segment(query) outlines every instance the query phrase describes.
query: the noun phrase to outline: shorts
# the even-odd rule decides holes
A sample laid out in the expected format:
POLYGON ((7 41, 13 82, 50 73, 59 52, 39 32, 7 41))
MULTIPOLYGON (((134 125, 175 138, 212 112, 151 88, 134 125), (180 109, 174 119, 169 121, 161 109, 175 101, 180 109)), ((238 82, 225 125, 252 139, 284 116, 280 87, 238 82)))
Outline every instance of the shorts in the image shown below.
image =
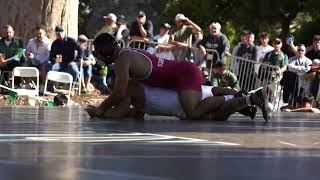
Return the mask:
POLYGON ((181 118, 185 118, 185 114, 180 104, 177 91, 173 90, 160 88, 152 87, 143 84, 145 97, 145 113, 149 114, 150 115, 171 116, 175 116, 181 118))
MULTIPOLYGON (((178 95, 177 91, 173 90, 154 87, 151 87, 147 85, 142 84, 144 88, 145 100, 145 113, 149 114, 150 115, 171 116, 175 116, 180 118, 181 119, 185 119, 186 115, 182 108, 180 104, 178 95)), ((203 97, 202 95, 202 99, 213 96, 211 90, 212 86, 201 86, 203 97)), ((212 117, 212 113, 209 114, 205 116, 205 119, 212 119, 209 117, 212 117)))

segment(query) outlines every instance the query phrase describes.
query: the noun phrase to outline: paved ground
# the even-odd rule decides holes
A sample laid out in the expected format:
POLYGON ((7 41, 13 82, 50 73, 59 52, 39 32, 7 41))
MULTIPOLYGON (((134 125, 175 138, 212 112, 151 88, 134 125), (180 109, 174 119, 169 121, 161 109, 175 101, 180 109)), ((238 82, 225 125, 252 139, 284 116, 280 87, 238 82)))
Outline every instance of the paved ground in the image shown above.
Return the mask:
POLYGON ((192 121, 181 121, 166 117, 147 117, 145 121, 132 122, 127 120, 120 121, 110 121, 98 119, 90 119, 82 108, 36 107, 0 107, 0 180, 40 179, 79 180, 85 179, 96 180, 102 179, 123 180, 131 179, 144 180, 155 180, 178 179, 184 180, 217 179, 240 179, 249 180, 266 179, 270 180, 281 179, 300 180, 304 179, 313 180, 318 180, 320 175, 320 116, 315 114, 280 113, 274 114, 271 123, 265 124, 260 113, 256 120, 250 120, 240 115, 232 116, 228 122, 192 121))

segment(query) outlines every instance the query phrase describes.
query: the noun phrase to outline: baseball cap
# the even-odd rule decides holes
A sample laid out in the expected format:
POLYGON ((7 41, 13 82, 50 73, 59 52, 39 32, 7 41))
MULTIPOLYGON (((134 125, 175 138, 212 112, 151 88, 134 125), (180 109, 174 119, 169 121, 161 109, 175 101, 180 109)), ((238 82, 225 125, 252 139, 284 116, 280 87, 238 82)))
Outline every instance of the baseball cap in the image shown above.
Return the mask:
POLYGON ((88 41, 88 38, 84 35, 82 34, 77 37, 79 38, 77 39, 82 40, 86 42, 88 41))
POLYGON ((311 68, 312 69, 319 69, 320 67, 320 60, 318 59, 314 59, 312 62, 311 66, 310 64, 311 68))
POLYGON ((61 25, 59 25, 55 27, 55 32, 64 32, 64 27, 61 25))
POLYGON ((179 20, 184 20, 188 19, 184 16, 185 15, 180 13, 176 15, 175 19, 176 21, 179 20))
POLYGON ((213 66, 213 68, 222 67, 226 65, 223 61, 219 60, 217 61, 216 62, 213 66))
POLYGON ((160 28, 170 29, 171 28, 170 24, 166 23, 162 23, 161 25, 160 23, 160 28))
POLYGON ((107 16, 103 16, 104 19, 109 19, 115 22, 117 21, 117 18, 115 14, 111 13, 110 12, 107 16))
POLYGON ((142 17, 146 16, 145 12, 144 11, 140 11, 137 13, 137 17, 142 17))

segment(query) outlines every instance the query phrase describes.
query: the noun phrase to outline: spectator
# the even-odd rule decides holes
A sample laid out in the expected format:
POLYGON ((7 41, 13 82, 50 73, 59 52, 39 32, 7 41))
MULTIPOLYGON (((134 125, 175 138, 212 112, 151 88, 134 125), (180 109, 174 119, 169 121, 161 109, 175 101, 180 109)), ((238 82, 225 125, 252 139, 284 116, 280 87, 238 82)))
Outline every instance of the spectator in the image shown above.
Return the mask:
POLYGON ((97 32, 95 37, 96 37, 101 34, 104 33, 114 34, 116 31, 117 27, 116 23, 117 19, 116 15, 112 13, 110 13, 106 16, 103 16, 103 17, 105 21, 105 25, 97 32))
POLYGON ((307 112, 316 113, 320 113, 320 110, 316 108, 313 108, 314 100, 315 99, 311 96, 306 96, 302 98, 303 97, 299 96, 297 102, 298 102, 298 106, 297 108, 290 106, 285 106, 281 107, 281 111, 286 112, 307 112))
POLYGON ((267 69, 270 72, 263 72, 265 66, 261 66, 258 75, 258 76, 263 82, 266 78, 268 82, 266 83, 267 87, 268 94, 272 94, 269 96, 269 100, 270 104, 269 105, 270 109, 274 109, 275 106, 279 103, 277 97, 278 97, 280 92, 278 91, 277 90, 277 86, 280 80, 280 77, 283 72, 286 71, 288 63, 288 58, 286 54, 281 51, 282 46, 282 42, 281 39, 277 38, 272 42, 274 50, 270 52, 269 52, 264 56, 263 63, 269 64, 280 68, 280 72, 274 71, 271 68, 267 69))
POLYGON ((211 91, 214 91, 214 94, 219 95, 217 94, 223 95, 224 93, 229 94, 234 94, 239 91, 240 91, 240 88, 236 75, 231 72, 227 70, 226 65, 223 61, 218 61, 214 64, 213 69, 214 73, 212 77, 212 84, 214 87, 215 88, 211 91))
POLYGON ((111 93, 111 90, 110 90, 108 85, 107 78, 111 79, 114 78, 112 74, 112 73, 108 72, 110 73, 106 74, 104 69, 107 68, 108 70, 108 67, 105 67, 97 63, 93 66, 93 70, 92 83, 101 93, 107 95, 111 93))
MULTIPOLYGON (((212 62, 214 65, 216 61, 219 60, 225 61, 225 54, 230 54, 229 52, 230 46, 229 42, 226 36, 222 33, 221 32, 221 26, 218 22, 214 22, 209 26, 210 34, 206 36, 199 42, 199 46, 201 50, 205 56, 208 52, 207 53, 206 49, 216 50, 218 53, 219 57, 218 58, 216 54, 213 54, 212 62)), ((209 67, 211 66, 206 66, 209 67)))
POLYGON ((269 45, 269 42, 270 38, 268 33, 264 32, 260 34, 260 38, 261 44, 258 48, 258 62, 262 62, 266 54, 274 50, 274 48, 273 47, 269 45))
POLYGON ((320 59, 314 59, 312 62, 311 69, 308 73, 310 78, 312 80, 311 89, 311 93, 316 100, 318 104, 320 101, 320 93, 319 89, 320 75, 320 59))
POLYGON ((240 42, 233 48, 232 55, 232 69, 233 69, 235 74, 237 75, 238 74, 237 70, 238 72, 239 62, 238 64, 236 57, 235 59, 236 54, 237 56, 238 50, 243 44, 245 44, 246 35, 248 34, 248 31, 242 31, 240 34, 240 42))
POLYGON ((177 14, 175 18, 176 26, 175 28, 171 30, 170 35, 170 43, 174 45, 175 45, 175 47, 173 51, 173 54, 176 60, 184 60, 187 55, 189 56, 190 54, 191 53, 187 54, 188 50, 192 45, 192 36, 193 32, 195 34, 201 31, 201 29, 199 26, 189 19, 182 14, 177 14))
POLYGON ((173 60, 174 58, 172 53, 171 50, 173 46, 169 44, 169 34, 168 34, 171 27, 168 23, 164 23, 160 25, 160 33, 154 37, 154 41, 159 43, 159 44, 156 48, 156 54, 155 54, 157 57, 169 60, 173 60))
POLYGON ((17 66, 21 65, 22 61, 24 61, 23 42, 19 37, 14 36, 14 31, 11 25, 7 25, 3 26, 3 37, 0 41, 0 52, 2 57, 1 59, 0 66, 0 70, 3 71, 11 71, 17 66))
MULTIPOLYGON (((308 52, 307 50, 306 57, 307 57, 313 61, 315 61, 315 59, 320 59, 320 35, 314 35, 313 38, 313 42, 312 47, 308 52)), ((311 90, 314 97, 316 100, 318 97, 317 93, 318 95, 320 81, 319 72, 313 72, 313 77, 311 90)))
POLYGON ((130 36, 131 40, 142 40, 147 42, 148 41, 153 38, 153 25, 151 21, 147 20, 147 18, 145 12, 141 11, 139 11, 137 15, 136 19, 131 25, 130 32, 130 36))
POLYGON ((125 41, 126 42, 128 42, 129 38, 129 31, 126 24, 125 17, 124 15, 120 15, 118 19, 117 17, 117 21, 116 23, 117 27, 114 35, 116 38, 116 40, 121 40, 121 39, 125 41))
POLYGON ((77 77, 79 73, 79 68, 77 62, 79 63, 81 59, 82 57, 83 59, 83 50, 80 45, 76 42, 76 40, 72 38, 65 35, 63 26, 60 25, 55 28, 56 36, 56 40, 52 43, 50 55, 50 59, 49 70, 67 72, 71 74, 73 78, 73 85, 75 85, 77 80, 77 77), (59 58, 60 54, 62 57, 62 62, 59 62, 59 58))
POLYGON ((236 56, 239 57, 252 61, 253 62, 250 62, 242 60, 237 60, 239 64, 238 70, 239 74, 238 75, 240 86, 245 89, 254 89, 255 82, 254 67, 255 62, 258 62, 258 48, 254 43, 254 34, 250 32, 248 32, 243 45, 242 43, 238 50, 236 56))
POLYGON ((198 45, 201 40, 203 40, 203 33, 204 32, 200 31, 196 33, 195 33, 193 37, 193 42, 191 50, 192 54, 192 57, 191 62, 192 62, 199 66, 199 68, 206 68, 205 54, 198 48, 198 45))
POLYGON ((95 59, 91 52, 87 49, 86 45, 87 45, 88 38, 84 35, 79 35, 77 40, 84 52, 82 64, 83 68, 84 86, 84 87, 82 90, 83 93, 87 93, 90 88, 90 84, 92 75, 92 67, 95 63, 95 59))
POLYGON ((31 39, 30 40, 27 45, 25 54, 27 59, 26 58, 25 66, 34 67, 38 68, 39 70, 40 78, 39 76, 40 82, 40 92, 43 92, 46 75, 47 68, 50 55, 50 53, 52 42, 46 35, 46 32, 45 27, 39 26, 38 25, 35 29, 35 37, 31 39))
POLYGON ((203 85, 210 86, 212 86, 212 83, 210 78, 211 78, 209 74, 209 72, 207 68, 202 68, 203 83, 203 85))
POLYGON ((296 56, 289 58, 288 71, 292 72, 297 74, 299 78, 299 87, 303 89, 303 92, 307 95, 311 94, 310 93, 310 84, 311 84, 310 80, 306 78, 307 72, 311 69, 310 66, 312 63, 312 62, 309 58, 305 57, 305 49, 306 51, 305 45, 301 44, 297 46, 297 56, 296 56))

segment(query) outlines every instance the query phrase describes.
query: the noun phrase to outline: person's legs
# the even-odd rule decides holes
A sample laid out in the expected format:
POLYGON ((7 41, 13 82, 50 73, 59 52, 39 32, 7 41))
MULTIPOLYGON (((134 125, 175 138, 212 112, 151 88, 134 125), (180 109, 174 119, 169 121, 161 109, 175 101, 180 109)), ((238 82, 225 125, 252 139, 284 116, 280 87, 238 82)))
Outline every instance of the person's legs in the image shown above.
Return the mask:
POLYGON ((88 85, 90 84, 92 73, 92 65, 90 65, 86 67, 83 67, 83 71, 84 83, 85 88, 88 89, 88 85))
POLYGON ((71 63, 69 63, 67 71, 72 75, 73 79, 73 86, 76 84, 79 72, 79 68, 77 64, 78 63, 73 62, 71 63))

